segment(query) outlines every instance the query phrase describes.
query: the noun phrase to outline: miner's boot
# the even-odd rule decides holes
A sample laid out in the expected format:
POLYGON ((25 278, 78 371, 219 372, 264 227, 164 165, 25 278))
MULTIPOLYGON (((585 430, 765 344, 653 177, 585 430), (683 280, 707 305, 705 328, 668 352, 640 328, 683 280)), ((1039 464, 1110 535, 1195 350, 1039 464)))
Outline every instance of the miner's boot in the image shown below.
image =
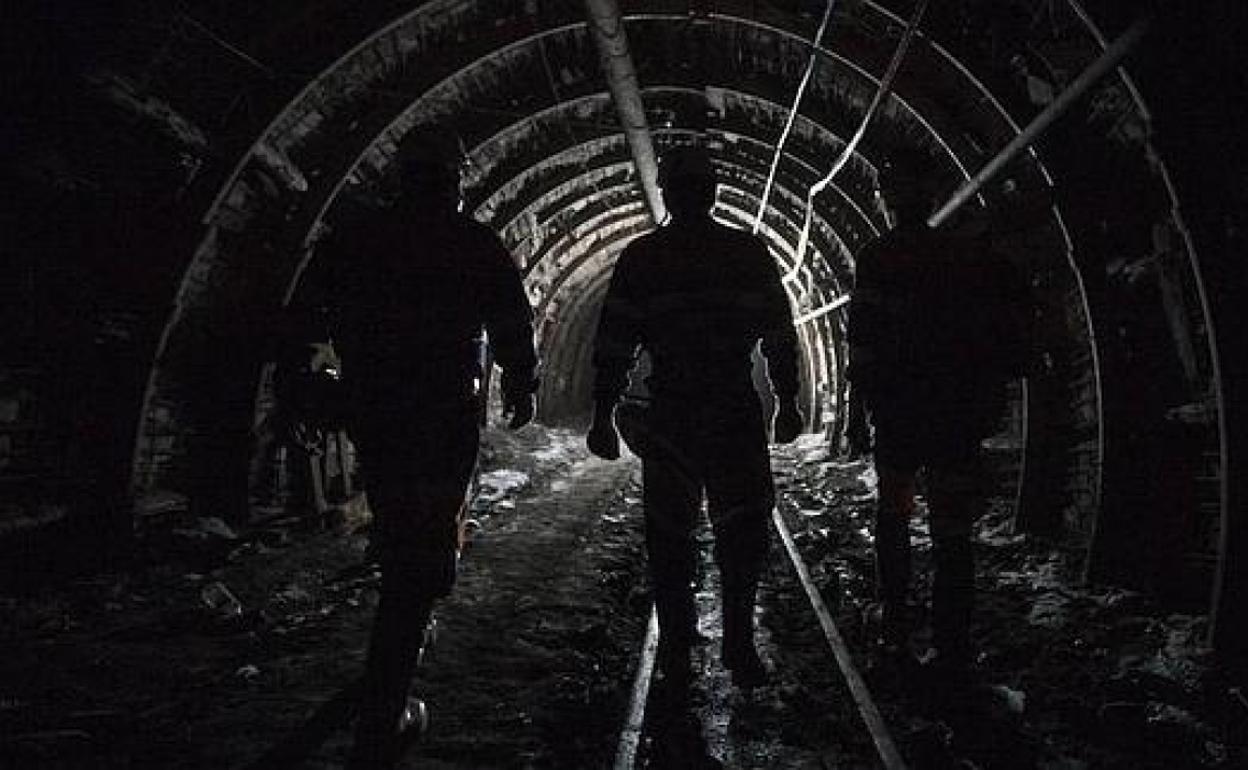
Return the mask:
POLYGON ((692 588, 683 586, 658 588, 655 592, 655 606, 659 627, 659 643, 656 661, 665 680, 675 688, 687 687, 692 677, 691 650, 696 634, 697 613, 692 588))
POLYGON ((982 499, 977 493, 977 475, 972 471, 960 469, 933 474, 929 500, 932 540, 933 583, 932 592, 932 621, 935 673, 939 673, 952 684, 959 685, 968 683, 971 658, 970 627, 974 601, 974 558, 971 537, 973 523, 981 511, 982 499))
POLYGON ((724 585, 722 614, 723 624, 722 659, 724 667, 730 671, 734 685, 747 689, 767 684, 768 672, 755 646, 754 614, 756 594, 756 583, 751 582, 743 585, 724 585))
POLYGON ((438 633, 438 622, 436 618, 431 617, 424 629, 417 653, 415 667, 422 670, 428 666, 433 652, 433 648, 436 642, 438 633))
POLYGON ((932 652, 923 660, 922 679, 932 706, 937 709, 960 712, 973 706, 974 680, 971 667, 971 651, 969 632, 973 601, 973 554, 969 538, 940 539, 933 519, 933 581, 931 615, 932 621, 932 652))
POLYGON ((426 703, 415 695, 409 692, 398 723, 398 729, 401 739, 405 743, 416 739, 427 732, 429 724, 429 712, 426 703))
POLYGON ((413 603, 410 597, 383 584, 383 589, 374 621, 360 697, 360 711, 351 752, 347 765, 350 770, 388 770, 397 763, 405 742, 405 729, 428 721, 422 704, 412 704, 409 689, 432 608, 432 600, 419 600, 413 603), (416 719, 409 721, 407 716, 414 713, 416 719))
POLYGON ((933 645, 939 665, 952 676, 963 677, 971 662, 971 651, 969 632, 974 600, 974 571, 972 545, 967 538, 955 538, 947 541, 935 540, 933 544, 933 566, 932 621, 933 645))
POLYGON ((875 559, 878 598, 881 604, 881 629, 880 640, 887 648, 899 650, 907 645, 909 630, 907 597, 911 576, 911 563, 910 542, 907 518, 901 512, 880 505, 876 513, 875 540, 875 559))

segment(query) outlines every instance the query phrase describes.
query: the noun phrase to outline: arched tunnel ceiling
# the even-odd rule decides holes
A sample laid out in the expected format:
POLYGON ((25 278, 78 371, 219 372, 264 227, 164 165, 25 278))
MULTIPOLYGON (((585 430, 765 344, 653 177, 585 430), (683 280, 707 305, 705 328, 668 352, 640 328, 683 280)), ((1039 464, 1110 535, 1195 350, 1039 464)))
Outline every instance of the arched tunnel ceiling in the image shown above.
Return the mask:
MULTIPOLYGON (((347 0, 184 0, 178 3, 79 4, 72 15, 57 0, 40 6, 39 24, 71 28, 50 38, 33 35, 17 48, 41 73, 33 95, 8 114, 22 127, 10 153, 25 162, 21 184, 35 178, 28 263, 45 258, 47 239, 75 258, 107 320, 131 331, 134 393, 122 410, 138 411, 137 431, 124 427, 133 490, 177 484, 194 418, 187 403, 206 389, 193 378, 214 368, 198 358, 196 325, 253 307, 259 317, 293 298, 324 227, 388 191, 396 141, 415 123, 440 122, 457 132, 468 159, 469 210, 500 231, 525 267, 534 303, 585 323, 617 251, 652 225, 580 0, 378 0, 364 4, 347 0), (67 200, 65 222, 86 210, 95 225, 48 237, 41 202, 67 200)), ((1223 388, 1205 270, 1212 266, 1212 296, 1237 319, 1235 223, 1242 221, 1242 184, 1222 157, 1236 152, 1238 122, 1215 120, 1243 101, 1223 91, 1242 82, 1242 71, 1209 72, 1205 40, 1236 51, 1243 33, 1213 28, 1235 14, 1208 10, 1214 4, 1120 0, 933 0, 894 88, 835 184, 813 204, 812 252, 788 287, 801 310, 816 310, 847 290, 855 251, 885 228, 871 196, 876 163, 897 146, 921 150, 951 187, 979 170, 1149 6, 1181 24, 1159 25, 1127 67, 1147 88, 1136 89, 1122 69, 1107 76, 1005 172, 1017 196, 1000 180, 982 190, 982 203, 995 212, 1056 182, 1055 204, 1033 228, 1004 233, 997 245, 1032 277, 1050 379, 1030 383, 1028 452, 1026 496, 1076 526, 1087 526, 1092 510, 1131 509, 1122 491, 1141 481, 1113 452, 1136 445, 1142 397, 1151 420, 1192 414, 1200 452, 1189 484, 1225 519, 1229 496, 1227 403, 1223 388)), ((622 4, 647 119, 659 148, 704 133, 721 174, 720 217, 750 227, 800 78, 813 53, 815 70, 783 152, 761 229, 779 263, 790 267, 809 189, 833 164, 870 104, 916 0, 839 0, 821 48, 812 47, 824 0, 637 0, 622 4)), ((830 312, 803 326, 826 372, 840 367, 842 316, 830 312)), ((262 402, 246 393, 236 400, 243 411, 262 402)), ((256 390, 262 375, 248 376, 238 391, 256 390)))
MULTIPOLYGON (((631 163, 623 153, 623 148, 619 147, 607 159, 608 165, 593 165, 586 169, 577 164, 567 173, 556 173, 558 184, 543 189, 521 209, 513 205, 502 211, 492 206, 493 198, 477 209, 478 217, 495 225, 527 271, 542 258, 549 239, 569 230, 586 212, 616 205, 622 197, 629 199, 628 193, 637 191, 637 184, 630 174, 631 163)), ((735 155, 717 143, 711 145, 722 169, 721 184, 727 189, 760 190, 766 171, 741 165, 749 156, 735 155)), ((796 230, 801 228, 801 200, 797 193, 782 184, 773 195, 774 210, 765 223, 769 231, 776 227, 793 231, 786 253, 796 250, 796 230)), ((840 233, 847 231, 828 224, 820 206, 813 231, 815 248, 829 257, 850 252, 840 233)), ((659 145, 663 146, 683 133, 666 130, 655 132, 659 145)), ((864 237, 856 230, 849 230, 856 248, 864 237)), ((596 164, 604 161, 600 155, 591 162, 596 164)), ((875 227, 869 220, 865 220, 866 226, 875 227)), ((552 162, 560 163, 563 158, 557 157, 552 162)))
MULTIPOLYGON (((581 0, 504 4, 440 0, 361 9, 374 19, 326 50, 319 71, 260 120, 238 122, 250 145, 216 177, 219 191, 204 213, 205 235, 189 265, 160 347, 164 352, 187 309, 222 301, 220 287, 241 270, 266 270, 267 288, 250 290, 290 298, 304 264, 313 258, 321 221, 335 208, 385 195, 398 140, 415 124, 438 123, 457 132, 466 157, 469 210, 500 232, 528 274, 530 294, 540 311, 556 305, 561 288, 584 300, 623 244, 651 226, 614 106, 608 94, 581 0)), ((858 127, 898 43, 911 2, 840 1, 821 48, 810 44, 823 4, 810 2, 626 3, 627 30, 649 124, 658 148, 704 134, 720 171, 722 215, 736 225, 751 225, 800 75, 814 54, 816 66, 779 164, 760 232, 790 269, 811 185, 822 178, 858 127)), ((817 310, 849 286, 854 252, 885 228, 872 198, 876 163, 893 148, 920 150, 951 188, 977 170, 1043 106, 1043 85, 1056 89, 1099 55, 1104 39, 1074 1, 1009 0, 1001 3, 935 2, 889 96, 832 188, 814 201, 811 252, 788 287, 800 311, 817 310)), ((1062 352, 1080 427, 1069 438, 1072 472, 1099 490, 1101 379, 1088 299, 1063 211, 1053 210, 1047 224, 1016 243, 1014 258, 1027 265, 1050 298, 1052 313, 1067 337, 1062 352)), ((1145 147, 1147 117, 1126 81, 1110 78, 1087 111, 1096 153, 1133 172, 1144 205, 1112 224, 1128 242, 1146 242, 1155 222, 1170 219, 1175 209, 1145 147)), ((149 383, 140 435, 159 435, 169 378, 157 370, 149 383)), ((1036 154, 1026 154, 1008 169, 1013 186, 1022 192, 1046 189, 1049 175, 1036 154)), ((154 464, 140 445, 135 464, 141 478, 154 464)), ((838 324, 822 317, 811 329, 834 334, 838 324)), ((1096 505, 1096 491, 1071 503, 1081 509, 1096 505)), ((1003 197, 996 185, 982 192, 987 203, 1003 197)), ((1086 233, 1096 223, 1086 214, 1078 225, 1086 233)))
MULTIPOLYGON (((524 119, 509 126, 498 135, 474 148, 470 154, 472 165, 467 179, 471 202, 475 197, 472 191, 491 190, 495 195, 516 184, 523 174, 534 175, 553 165, 565 165, 569 160, 585 166, 607 145, 619 146, 624 138, 618 133, 596 133, 588 140, 576 135, 584 110, 585 102, 592 100, 601 112, 611 110, 606 93, 599 93, 545 110, 539 119, 524 119), (526 157, 545 161, 530 161, 519 174, 507 167, 526 157), (572 116, 559 114, 564 110, 576 113, 572 116)), ((766 169, 787 108, 740 92, 722 91, 712 98, 703 90, 658 87, 641 89, 648 102, 679 107, 687 112, 705 110, 708 100, 723 105, 715 125, 706 129, 712 135, 728 140, 743 139, 749 142, 747 151, 756 150, 766 169)), ((819 158, 839 152, 844 142, 803 117, 797 123, 798 129, 785 157, 795 168, 781 168, 781 178, 797 176, 807 188, 823 173, 815 168, 819 158)), ((835 185, 833 189, 848 208, 861 219, 866 219, 864 203, 869 194, 872 168, 866 167, 855 180, 859 184, 850 195, 845 185, 835 185)))
MULTIPOLYGON (((627 241, 650 229, 649 215, 634 184, 613 188, 621 199, 605 201, 591 209, 569 229, 551 242, 548 254, 540 254, 530 264, 529 276, 539 320, 564 285, 579 271, 603 273, 627 241)), ((742 227, 748 227, 759 200, 748 193, 729 187, 722 188, 715 213, 725 220, 742 227)), ((817 269, 813 273, 808 269, 802 273, 806 280, 791 288, 797 307, 808 310, 812 301, 827 297, 827 289, 836 287, 835 278, 817 269)), ((777 261, 788 269, 793 266, 791 252, 795 246, 797 224, 788 221, 790 233, 774 231, 765 223, 763 231, 772 243, 788 246, 789 250, 776 253, 777 261)))
MULTIPOLYGON (((272 120, 205 217, 229 230, 231 220, 263 219, 246 208, 266 206, 254 179, 268 179, 267 192, 285 212, 282 243, 309 241, 340 191, 355 197, 385 185, 399 139, 416 123, 436 123, 455 129, 470 162, 467 193, 472 212, 498 229, 529 273, 531 294, 540 306, 548 304, 547 290, 564 285, 563 265, 601 264, 588 256, 566 261, 567 235, 604 209, 628 202, 631 165, 610 97, 603 89, 597 56, 580 3, 545 3, 483 25, 483 10, 470 3, 433 2, 402 15, 347 52, 308 85, 272 120)), ((902 27, 901 18, 876 3, 862 3, 838 14, 832 35, 816 50, 808 42, 810 19, 798 14, 758 13, 757 4, 720 3, 715 12, 700 13, 668 3, 633 3, 626 14, 649 120, 658 146, 680 141, 681 133, 703 132, 717 153, 726 196, 758 202, 767 183, 773 148, 784 127, 797 74, 814 55, 819 63, 782 156, 760 230, 777 255, 794 254, 805 215, 805 194, 844 147, 871 102, 902 27)), ((917 46, 869 133, 830 190, 814 202, 811 260, 800 257, 802 277, 789 285, 802 312, 815 309, 849 283, 853 251, 879 233, 883 223, 871 200, 875 158, 901 144, 929 153, 952 183, 983 162, 985 149, 1003 143, 1016 126, 965 67, 931 42, 917 46)), ((210 286, 214 248, 200 248, 199 266, 188 271, 179 306, 193 306, 204 286, 210 286)), ((297 287, 297 268, 285 296, 297 287)))
MULTIPOLYGON (((344 183, 377 182, 391 162, 397 139, 415 122, 444 121, 457 128, 474 164, 469 200, 488 199, 475 210, 489 222, 492 206, 503 206, 509 223, 520 217, 518 227, 546 225, 530 213, 551 190, 543 189, 572 170, 624 157, 609 99, 600 88, 587 28, 574 9, 560 4, 545 22, 495 24, 491 34, 475 34, 472 45, 457 45, 452 56, 440 49, 429 67, 406 66, 436 39, 481 20, 470 4, 429 3, 384 28, 341 58, 286 107, 255 147, 255 156, 301 197, 290 238, 313 227, 344 183)), ((642 78, 649 72, 665 82, 646 88, 649 113, 659 126, 729 132, 749 139, 730 143, 739 156, 764 165, 785 118, 794 72, 811 55, 797 17, 763 21, 731 13, 695 15, 634 7, 629 16, 642 78)), ((791 218, 827 159, 836 156, 878 85, 876 77, 891 51, 897 20, 872 3, 866 5, 880 26, 851 14, 840 20, 845 30, 821 51, 812 90, 777 176, 781 191, 768 202, 791 218)), ((876 121, 883 127, 863 147, 875 152, 901 138, 934 148, 963 175, 976 147, 973 132, 985 143, 1003 129, 1000 114, 984 119, 985 109, 969 110, 959 126, 948 111, 962 104, 984 104, 983 96, 951 98, 949 84, 971 91, 980 89, 951 58, 933 48, 913 54, 924 60, 910 69, 925 73, 919 88, 924 109, 911 107, 901 82, 876 121)), ((859 155, 846 167, 843 184, 833 185, 840 205, 819 201, 820 214, 842 248, 828 254, 843 277, 851 251, 879 229, 865 212, 870 209, 871 164, 859 155)), ((511 243, 538 246, 530 231, 511 243)), ((231 199, 224 191, 215 208, 231 199)), ((749 178, 761 188, 766 177, 749 178)))
MULTIPOLYGON (((498 154, 485 161, 479 182, 492 170, 546 164, 549 137, 606 134, 614 123, 604 94, 592 98, 599 84, 586 28, 570 6, 545 24, 494 25, 495 49, 480 44, 456 46, 453 66, 445 50, 437 50, 439 67, 397 67, 395 56, 415 57, 435 34, 475 22, 469 4, 431 3, 403 18, 340 60, 292 102, 257 145, 259 159, 271 165, 296 189, 313 180, 302 223, 316 221, 349 168, 352 180, 375 178, 389 162, 395 139, 414 122, 445 118, 460 129, 468 145, 505 131, 512 141, 498 143, 498 154), (577 117, 561 114, 565 103, 577 117)), ((668 82, 650 111, 662 122, 702 127, 708 102, 743 127, 752 127, 760 142, 774 142, 790 96, 793 70, 803 64, 809 52, 796 16, 787 26, 727 14, 649 13, 639 9, 629 15, 643 79, 648 69, 670 81, 686 78, 699 99, 680 98, 680 84, 668 82), (681 58, 691 50, 704 59, 690 62, 681 58)), ((871 3, 863 7, 886 20, 879 30, 857 16, 848 16, 823 55, 811 96, 804 105, 817 129, 797 132, 788 154, 811 161, 834 156, 877 86, 869 70, 880 71, 891 50, 896 22, 871 3)), ((931 60, 911 68, 922 72, 923 112, 908 107, 904 79, 896 90, 904 96, 887 102, 876 135, 900 135, 941 147, 963 172, 976 144, 991 146, 1003 131, 1001 118, 983 107, 983 93, 947 99, 948 82, 977 91, 947 56, 915 53, 931 60), (959 127, 947 111, 966 104, 981 105, 959 115, 959 127)), ((870 185, 869 166, 854 162, 846 175, 860 211, 870 185)))

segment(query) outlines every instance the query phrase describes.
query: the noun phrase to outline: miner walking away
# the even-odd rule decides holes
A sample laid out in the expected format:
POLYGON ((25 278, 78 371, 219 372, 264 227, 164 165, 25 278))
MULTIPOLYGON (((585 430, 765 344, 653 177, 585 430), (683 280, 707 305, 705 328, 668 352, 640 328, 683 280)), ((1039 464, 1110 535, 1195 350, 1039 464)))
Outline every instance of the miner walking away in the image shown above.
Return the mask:
POLYGON ((714 536, 714 555, 722 581, 722 661, 740 687, 762 684, 767 674, 754 643, 755 592, 768 549, 769 519, 775 497, 767 443, 767 419, 752 380, 752 355, 760 340, 778 405, 774 439, 785 444, 797 438, 803 419, 798 409, 797 341, 790 308, 776 264, 760 238, 718 224, 710 216, 717 185, 708 155, 698 147, 671 150, 661 161, 659 181, 672 222, 628 245, 614 268, 598 327, 595 348, 594 417, 586 442, 594 454, 612 460, 620 454, 615 414, 640 348, 650 355, 649 404, 643 419, 621 417, 621 429, 634 428, 634 450, 642 456, 648 564, 660 629, 659 666, 666 681, 689 684, 691 646, 698 637, 693 585, 697 569, 695 533, 704 493, 714 536))
POLYGON ((502 371, 501 390, 511 429, 519 428, 533 418, 537 363, 532 336, 532 314, 518 268, 496 234, 459 212, 459 149, 432 130, 416 129, 399 146, 400 192, 393 202, 337 229, 321 255, 318 287, 329 336, 341 360, 349 432, 360 458, 366 492, 374 517, 373 541, 382 568, 381 588, 368 653, 350 768, 392 768, 400 753, 400 728, 415 664, 435 601, 449 594, 455 578, 465 497, 478 454, 485 338, 502 371))
POLYGON ((955 236, 926 226, 936 192, 919 159, 904 156, 880 170, 879 190, 894 219, 893 229, 857 254, 855 284, 849 309, 850 379, 874 427, 874 457, 879 483, 874 539, 884 649, 904 654, 909 642, 908 592, 911 576, 909 519, 914 515, 917 473, 924 468, 932 543, 932 639, 935 656, 928 661, 941 681, 963 682, 972 656, 969 633, 974 597, 972 526, 983 510, 985 477, 981 465, 981 441, 998 430, 1009 380, 1019 374, 1026 351, 1021 343, 1025 290, 1007 259, 991 251, 982 240, 955 236))

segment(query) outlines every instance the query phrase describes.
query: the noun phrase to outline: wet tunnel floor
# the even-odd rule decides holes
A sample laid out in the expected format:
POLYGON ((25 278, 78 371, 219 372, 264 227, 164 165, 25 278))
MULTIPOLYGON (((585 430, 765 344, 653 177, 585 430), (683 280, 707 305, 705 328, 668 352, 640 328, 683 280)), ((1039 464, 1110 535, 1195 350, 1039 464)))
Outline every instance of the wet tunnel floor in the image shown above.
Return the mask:
MULTIPOLYGON (((352 686, 360 671, 377 578, 365 562, 359 512, 350 508, 336 531, 301 532, 298 522, 275 517, 240 536, 194 527, 159 543, 161 558, 122 574, 98 575, 20 597, 0 597, 0 768, 337 768, 346 755, 352 686), (219 581, 242 603, 242 615, 220 619, 203 606, 202 588, 219 581)), ((984 687, 956 707, 932 702, 912 668, 877 659, 869 645, 871 475, 864 463, 837 462, 811 440, 774 454, 783 515, 911 767, 1068 769, 1245 767, 1248 703, 1221 678, 1198 645, 1203 620, 1157 607, 1139 594, 1071 582, 1062 550, 1011 534, 1001 509, 984 518, 977 534, 981 607, 975 630, 984 687)), ((637 463, 606 463, 587 456, 574 433, 530 428, 517 435, 489 433, 475 515, 479 525, 467 549, 455 595, 440 607, 438 638, 417 685, 431 712, 429 732, 409 748, 403 767, 437 770, 613 768, 648 618, 637 463)), ((668 707, 660 687, 651 691, 637 768, 698 767, 689 757, 702 749, 726 768, 875 768, 872 748, 794 571, 777 543, 761 590, 759 618, 763 655, 775 669, 774 683, 747 696, 732 690, 711 643, 696 654, 701 677, 688 711, 668 707)), ((708 565, 699 588, 703 632, 717 638, 716 575, 708 565)), ((914 524, 921 563, 927 539, 920 520, 914 524)))

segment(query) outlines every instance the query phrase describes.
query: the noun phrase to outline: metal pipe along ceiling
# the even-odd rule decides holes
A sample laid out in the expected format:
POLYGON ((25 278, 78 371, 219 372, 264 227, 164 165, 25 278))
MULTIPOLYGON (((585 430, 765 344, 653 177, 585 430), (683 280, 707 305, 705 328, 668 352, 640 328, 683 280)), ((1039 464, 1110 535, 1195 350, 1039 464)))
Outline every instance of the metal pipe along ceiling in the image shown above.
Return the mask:
POLYGON ((1015 158, 1031 145, 1079 99, 1104 77, 1115 70, 1122 61, 1144 37, 1153 21, 1150 13, 1140 18, 1094 62, 1090 65, 1039 115, 972 178, 965 183, 928 221, 929 227, 939 227, 1015 158))
MULTIPOLYGON (((929 227, 938 227, 945 222, 1014 159, 1029 147, 1080 98, 1105 76, 1115 70, 1122 61, 1143 39, 1153 21, 1150 13, 1141 17, 1095 61, 1091 64, 1041 113, 1037 116, 971 178, 966 181, 927 221, 929 227)), ((795 320, 799 325, 819 317, 846 304, 850 298, 843 296, 795 320)))
POLYGON ((613 0, 586 0, 586 8, 591 35, 599 51, 600 59, 638 175, 650 213, 656 226, 665 220, 666 212, 657 184, 657 160, 646 117, 637 77, 629 51, 623 20, 618 3, 613 0))

